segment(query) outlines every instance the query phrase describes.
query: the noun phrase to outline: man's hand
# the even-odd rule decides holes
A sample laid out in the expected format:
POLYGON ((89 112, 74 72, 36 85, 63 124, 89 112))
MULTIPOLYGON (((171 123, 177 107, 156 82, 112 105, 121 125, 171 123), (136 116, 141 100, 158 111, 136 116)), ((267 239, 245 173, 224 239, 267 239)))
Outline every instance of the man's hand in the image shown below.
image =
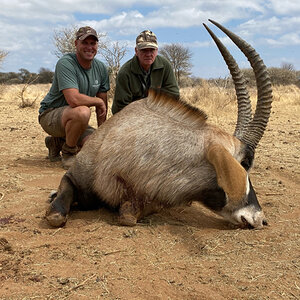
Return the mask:
POLYGON ((98 105, 94 106, 96 107, 96 116, 98 128, 106 119, 107 111, 106 106, 104 102, 101 98, 97 98, 100 100, 98 105))

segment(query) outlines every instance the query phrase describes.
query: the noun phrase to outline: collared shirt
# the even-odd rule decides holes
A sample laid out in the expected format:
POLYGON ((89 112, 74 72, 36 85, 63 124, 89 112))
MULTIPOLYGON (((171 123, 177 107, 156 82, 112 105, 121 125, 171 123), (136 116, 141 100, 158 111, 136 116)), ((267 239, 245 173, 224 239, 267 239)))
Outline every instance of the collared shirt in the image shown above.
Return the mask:
POLYGON ((112 113, 115 114, 131 102, 147 97, 149 88, 159 89, 175 97, 179 97, 179 88, 174 73, 170 64, 166 59, 159 55, 158 54, 150 69, 150 74, 147 76, 142 69, 139 64, 137 56, 135 56, 124 64, 119 71, 117 76, 115 93, 112 108, 112 113))

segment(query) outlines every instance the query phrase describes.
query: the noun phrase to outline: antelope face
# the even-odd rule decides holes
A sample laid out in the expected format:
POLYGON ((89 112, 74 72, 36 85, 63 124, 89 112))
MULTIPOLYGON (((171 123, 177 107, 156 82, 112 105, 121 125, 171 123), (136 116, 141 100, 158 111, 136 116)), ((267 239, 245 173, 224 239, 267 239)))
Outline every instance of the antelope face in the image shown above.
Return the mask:
POLYGON ((257 199, 256 194, 250 180, 247 175, 246 188, 246 193, 239 202, 233 201, 233 204, 230 198, 226 194, 226 204, 219 213, 221 215, 226 219, 232 223, 244 228, 261 228, 267 224, 267 222, 263 211, 257 199))
MULTIPOLYGON (((261 207, 257 199, 256 194, 246 171, 236 176, 236 182, 230 181, 231 184, 229 189, 228 185, 223 184, 223 187, 218 187, 214 189, 209 189, 202 191, 200 199, 204 205, 233 224, 243 228, 261 228, 267 224, 267 222, 261 207)), ((227 175, 226 179, 228 179, 227 175)))
POLYGON ((252 185, 247 172, 240 162, 234 158, 224 146, 217 144, 211 144, 208 148, 206 155, 207 160, 213 165, 216 173, 216 178, 217 188, 204 191, 201 196, 202 203, 232 223, 245 227, 259 228, 266 224, 266 221, 252 185))

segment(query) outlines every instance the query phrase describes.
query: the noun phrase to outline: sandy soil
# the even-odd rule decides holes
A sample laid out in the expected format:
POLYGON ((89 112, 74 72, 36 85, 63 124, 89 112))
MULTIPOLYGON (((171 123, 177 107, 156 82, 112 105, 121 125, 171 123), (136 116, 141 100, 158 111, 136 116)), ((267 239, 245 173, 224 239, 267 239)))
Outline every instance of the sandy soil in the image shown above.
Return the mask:
MULTIPOLYGON (((269 125, 257 150, 255 165, 251 173, 252 181, 270 225, 262 230, 236 229, 201 206, 194 203, 191 207, 172 209, 149 217, 132 229, 118 226, 116 213, 106 210, 82 212, 73 211, 65 228, 51 229, 43 219, 50 190, 56 189, 64 172, 59 162, 50 164, 44 144, 45 135, 37 121, 38 104, 33 108, 19 108, 17 98, 0 98, 0 291, 0 299, 120 299, 125 300, 142 299, 300 299, 300 142, 300 104, 284 102, 284 94, 280 100, 275 102, 269 125)), ((235 120, 230 117, 224 127, 232 127, 235 120)))

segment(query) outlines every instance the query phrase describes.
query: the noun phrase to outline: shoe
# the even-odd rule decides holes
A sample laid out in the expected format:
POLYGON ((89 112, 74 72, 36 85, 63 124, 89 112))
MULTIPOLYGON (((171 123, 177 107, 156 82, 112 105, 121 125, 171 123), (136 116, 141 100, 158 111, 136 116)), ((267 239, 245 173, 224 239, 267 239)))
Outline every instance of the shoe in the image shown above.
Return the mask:
POLYGON ((62 164, 64 169, 69 169, 70 167, 74 162, 76 158, 76 155, 78 151, 78 147, 77 146, 71 147, 69 147, 65 142, 62 147, 62 164))
POLYGON ((53 162, 61 160, 60 152, 64 143, 64 139, 62 138, 50 136, 47 136, 45 139, 45 144, 48 149, 48 158, 49 158, 51 162, 53 162))

